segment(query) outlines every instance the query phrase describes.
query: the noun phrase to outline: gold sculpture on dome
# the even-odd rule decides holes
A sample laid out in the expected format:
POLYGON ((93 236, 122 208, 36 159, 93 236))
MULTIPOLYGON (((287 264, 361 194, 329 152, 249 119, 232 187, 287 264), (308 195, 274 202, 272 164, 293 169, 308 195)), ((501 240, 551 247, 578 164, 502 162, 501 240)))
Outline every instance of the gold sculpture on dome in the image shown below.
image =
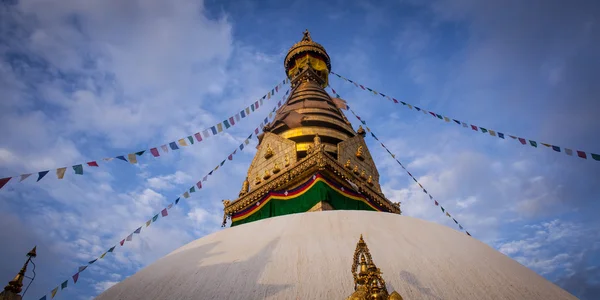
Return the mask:
POLYGON ((401 300, 403 299, 400 294, 395 291, 389 294, 380 269, 375 266, 368 248, 361 235, 355 250, 351 272, 352 272, 354 279, 354 286, 355 292, 345 300, 374 300, 378 299, 387 300, 401 300))
POLYGON ((243 183, 243 185, 241 191, 239 193, 239 197, 240 197, 248 193, 249 189, 249 184, 248 177, 246 177, 243 183))
POLYGON ((361 144, 357 149, 356 153, 356 157, 361 160, 364 160, 363 151, 363 147, 361 144))
POLYGON ((357 131, 357 135, 358 134, 364 137, 366 134, 365 130, 363 129, 362 125, 359 125, 359 127, 357 131))
POLYGON ((263 178, 265 180, 269 179, 271 176, 268 170, 265 169, 264 175, 263 178))
POLYGON ((360 175, 361 178, 366 179, 367 179, 366 172, 367 171, 363 170, 362 171, 360 175))
POLYGON ((368 180, 367 178, 367 183, 371 185, 373 184, 373 180, 372 175, 369 175, 368 180))
POLYGON ((279 167, 278 163, 275 163, 273 167, 272 173, 273 172, 275 174, 279 172, 281 169, 279 167))
POLYGON ((260 176, 258 175, 257 174, 255 181, 255 185, 259 185, 261 182, 260 176))
POLYGON ((352 160, 348 159, 345 164, 344 167, 347 168, 351 168, 351 161, 352 160))
POLYGON ((270 145, 271 144, 267 144, 267 148, 265 152, 264 157, 266 159, 268 159, 274 155, 274 152, 270 145))
POLYGON ((353 171, 354 174, 359 174, 359 170, 358 165, 355 165, 353 171))
POLYGON ((285 156, 285 162, 284 167, 288 167, 290 165, 290 161, 289 156, 287 153, 285 156))

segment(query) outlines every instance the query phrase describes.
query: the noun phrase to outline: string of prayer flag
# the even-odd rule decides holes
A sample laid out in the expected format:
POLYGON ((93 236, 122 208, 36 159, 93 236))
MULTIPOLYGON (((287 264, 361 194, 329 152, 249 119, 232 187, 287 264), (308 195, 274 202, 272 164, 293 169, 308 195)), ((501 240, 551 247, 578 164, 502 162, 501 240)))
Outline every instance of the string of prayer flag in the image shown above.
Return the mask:
MULTIPOLYGON (((163 218, 168 216, 168 211, 180 202, 181 196, 164 208, 158 213, 144 223, 146 228, 159 220, 159 215, 163 218)), ((95 263, 99 259, 103 259, 107 253, 112 253, 117 246, 115 244, 97 258, 90 261, 85 265, 79 267, 77 272, 72 277, 73 283, 76 284, 79 278, 79 275, 89 266, 95 263)), ((230 160, 238 153, 237 149, 243 150, 243 146, 249 144, 249 142, 253 136, 258 136, 258 131, 256 131, 260 126, 250 133, 250 134, 239 146, 235 148, 233 152, 228 155, 226 160, 223 160, 217 167, 224 165, 225 161, 230 160)), ((200 190, 203 186, 201 182, 207 180, 208 176, 212 175, 214 171, 219 168, 215 168, 194 185, 186 190, 182 195, 184 198, 188 198, 191 193, 197 192, 196 189, 200 190)), ((125 238, 119 242, 120 246, 124 246, 125 243, 133 240, 133 234, 141 234, 143 225, 136 229, 125 238)), ((55 297, 58 291, 58 286, 50 291, 51 299, 55 297)), ((60 284, 61 291, 67 287, 68 279, 60 284)), ((260 125, 265 125, 269 122, 268 118, 263 120, 260 125)), ((282 105, 280 101, 277 106, 273 108, 272 112, 273 112, 282 105)), ((46 299, 46 294, 39 299, 41 300, 46 299)), ((284 95, 284 99, 288 95, 289 91, 284 95)))
MULTIPOLYGON (((166 143, 160 146, 150 148, 150 149, 102 159, 107 162, 111 161, 115 158, 132 164, 136 164, 139 157, 146 153, 151 153, 153 157, 160 157, 159 147, 163 153, 168 153, 169 149, 174 151, 180 149, 180 147, 185 147, 195 143, 194 137, 198 143, 202 141, 203 137, 199 131, 195 134, 166 143)), ((225 120, 215 125, 210 127, 202 132, 205 138, 216 135, 224 131, 224 127, 228 129, 236 124, 233 120, 234 117, 230 117, 225 120)), ((13 178, 20 177, 20 183, 31 175, 36 173, 29 173, 10 177, 0 178, 0 190, 13 178)), ((286 79, 278 84, 275 88, 268 92, 269 98, 279 91, 283 85, 290 81, 286 79)), ((237 118, 245 118, 251 113, 249 107, 247 107, 234 115, 237 118)), ((84 175, 83 167, 84 163, 71 166, 75 174, 84 175)), ((56 174, 59 179, 63 179, 68 168, 66 167, 56 168, 56 174)), ((253 112, 262 106, 262 102, 266 95, 251 105, 253 112), (260 101, 261 105, 258 104, 260 101)), ((50 170, 36 172, 38 175, 37 183, 48 174, 50 170)), ((85 163, 88 167, 99 167, 98 161, 92 161, 85 163)), ((286 96, 289 92, 288 89, 286 96)))
POLYGON ((589 157, 596 161, 600 161, 600 154, 593 153, 579 150, 575 150, 546 143, 538 143, 537 141, 503 133, 498 131, 471 124, 452 118, 435 113, 403 101, 398 100, 382 93, 377 92, 365 86, 358 84, 354 81, 333 72, 330 73, 345 81, 353 84, 357 87, 360 86, 363 90, 367 90, 388 100, 396 104, 400 104, 411 110, 414 108, 416 112, 421 112, 425 114, 444 121, 451 124, 450 120, 459 125, 465 128, 470 128, 474 131, 480 132, 488 135, 494 137, 505 139, 505 135, 509 136, 513 140, 517 141, 523 145, 529 144, 531 147, 538 148, 537 145, 540 144, 556 152, 563 152, 569 156, 574 156, 575 153, 580 159, 586 159, 589 157))
MULTIPOLYGON (((349 105, 347 105, 348 108, 355 117, 366 127, 366 131, 370 133, 372 137, 380 143, 380 144, 390 155, 404 170, 413 180, 420 188, 425 194, 429 196, 430 200, 434 201, 434 206, 440 206, 441 210, 446 216, 450 218, 458 225, 460 230, 465 232, 467 235, 472 236, 469 232, 463 229, 463 226, 456 221, 447 211, 431 194, 431 193, 426 190, 423 186, 405 167, 396 157, 383 142, 381 142, 378 138, 367 125, 366 121, 360 117, 351 109, 349 105)), ((340 98, 333 88, 331 88, 332 92, 336 95, 336 97, 340 98)))

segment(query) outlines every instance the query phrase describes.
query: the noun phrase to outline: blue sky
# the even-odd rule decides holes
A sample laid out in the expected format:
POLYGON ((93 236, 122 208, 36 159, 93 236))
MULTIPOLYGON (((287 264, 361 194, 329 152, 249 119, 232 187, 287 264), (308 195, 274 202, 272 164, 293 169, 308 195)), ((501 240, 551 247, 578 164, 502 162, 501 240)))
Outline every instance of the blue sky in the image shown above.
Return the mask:
MULTIPOLYGON (((503 1, 450 0, 412 1, 205 1, 61 1, 4 1, 0 6, 0 177, 51 169, 146 149, 204 130, 254 102, 284 78, 283 57, 291 45, 300 39, 305 28, 327 49, 335 72, 403 101, 472 124, 560 146, 600 153, 598 131, 600 59, 600 5, 595 1, 562 2, 557 0, 503 1)), ((600 208, 600 163, 484 135, 407 110, 333 77, 330 84, 368 122, 375 133, 423 184, 474 236, 585 300, 600 296, 600 242, 597 215, 600 208)), ((38 244, 36 278, 25 298, 37 299, 74 274, 78 266, 94 259, 152 217, 232 152, 264 118, 276 102, 267 102, 265 107, 220 135, 156 159, 144 154, 136 166, 115 160, 78 176, 69 170, 62 181, 51 173, 37 184, 33 177, 21 183, 13 180, 0 191, 0 239, 11 242, 0 247, 0 283, 6 283, 18 271, 29 248, 38 244)), ((235 199, 255 150, 250 146, 212 176, 201 191, 171 210, 168 217, 142 231, 141 235, 83 272, 77 284, 59 292, 56 299, 89 299, 171 251, 195 239, 220 229, 223 199, 235 199)), ((380 171, 385 195, 393 201, 401 201, 404 214, 456 228, 372 139, 367 140, 380 171)))

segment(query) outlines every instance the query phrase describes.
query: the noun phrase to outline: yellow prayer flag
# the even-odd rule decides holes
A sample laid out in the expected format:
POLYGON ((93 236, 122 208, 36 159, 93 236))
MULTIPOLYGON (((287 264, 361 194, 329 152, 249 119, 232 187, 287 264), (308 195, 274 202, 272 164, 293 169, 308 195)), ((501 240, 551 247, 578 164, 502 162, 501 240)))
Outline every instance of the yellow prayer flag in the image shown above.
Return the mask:
POLYGON ((215 171, 219 168, 219 165, 218 165, 212 170, 215 171))
POLYGON ((387 99, 391 101, 393 100, 388 96, 386 96, 387 99))
POLYGON ((217 126, 217 130, 219 133, 223 131, 223 127, 222 123, 218 123, 217 126))
POLYGON ((370 128, 368 127, 366 127, 367 131, 370 132, 371 132, 370 128))
POLYGON ((449 213, 447 212, 446 211, 446 216, 451 217, 449 213))
POLYGON ((551 145, 550 144, 542 143, 541 144, 547 147, 551 147, 551 145))
POLYGON ((56 172, 58 179, 63 179, 66 169, 66 167, 62 167, 64 168, 60 168, 56 170, 56 172))
POLYGON ((128 159, 131 164, 136 164, 137 162, 137 158, 135 153, 130 153, 132 154, 128 154, 128 159))
POLYGON ((412 105, 411 104, 408 104, 406 105, 410 108, 408 109, 412 109, 412 105))
POLYGON ((189 198, 189 196, 190 196, 188 192, 185 192, 183 195, 184 198, 189 198))
POLYGON ((146 223, 146 227, 150 226, 150 225, 152 221, 153 220, 148 220, 146 223))
POLYGON ((423 187, 419 182, 418 184, 422 189, 423 187))
POLYGON ((100 259, 104 258, 104 256, 108 253, 107 252, 103 253, 100 257, 100 259))
POLYGON ((54 288, 51 292, 51 298, 52 300, 55 296, 58 290, 58 287, 54 288))
POLYGON ((491 130, 489 130, 489 134, 492 136, 496 136, 496 135, 495 131, 491 130))
POLYGON ((444 116, 444 119, 446 122, 450 122, 450 119, 448 117, 444 116))
POLYGON ((179 139, 178 142, 181 146, 188 146, 185 140, 186 139, 179 139))
POLYGON ((377 94, 379 93, 374 90, 371 91, 375 94, 373 95, 379 95, 377 94))
POLYGON ((269 91, 267 98, 268 99, 272 98, 271 97, 271 93, 269 91))

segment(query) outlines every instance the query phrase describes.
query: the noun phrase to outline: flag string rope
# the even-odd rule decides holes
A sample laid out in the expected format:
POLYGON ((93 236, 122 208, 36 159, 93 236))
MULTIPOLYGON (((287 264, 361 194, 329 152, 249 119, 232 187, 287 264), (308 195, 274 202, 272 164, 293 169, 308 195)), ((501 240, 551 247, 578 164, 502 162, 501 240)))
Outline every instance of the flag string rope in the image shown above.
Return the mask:
MULTIPOLYGON (((168 153, 170 147, 171 151, 178 150, 180 146, 187 146, 196 143, 200 143, 205 138, 216 135, 233 126, 242 119, 254 112, 264 105, 262 101, 271 99, 278 91, 282 89, 282 85, 289 83, 289 79, 286 78, 261 98, 254 103, 232 116, 225 120, 200 132, 188 136, 156 147, 127 154, 101 159, 107 162, 117 159, 133 164, 137 164, 137 158, 145 154, 150 153, 155 157, 160 157, 160 148, 163 153, 168 153)), ((13 178, 20 178, 19 182, 22 182, 37 172, 38 177, 36 182, 38 182, 48 174, 51 170, 45 170, 32 173, 28 173, 10 177, 0 178, 0 190, 13 178)), ((99 167, 98 160, 71 166, 75 174, 80 175, 84 175, 84 164, 88 167, 99 167)), ((63 179, 68 167, 56 168, 56 175, 58 179, 63 179)))
MULTIPOLYGON (((190 195, 198 190, 202 189, 202 182, 208 181, 208 176, 210 176, 221 167, 224 165, 227 160, 232 160, 238 149, 242 151, 248 144, 253 135, 257 136, 264 126, 268 124, 269 121, 273 116, 277 108, 281 106, 281 101, 279 101, 276 107, 273 108, 268 117, 264 119, 244 141, 225 159, 194 185, 188 189, 167 206, 158 213, 145 222, 145 227, 147 228, 153 223, 157 222, 159 218, 168 216, 168 211, 173 208, 174 205, 177 205, 182 197, 186 199, 190 197, 190 195)), ((97 260, 102 259, 109 253, 113 253, 117 245, 115 244, 98 257, 90 261, 85 265, 79 267, 77 272, 72 276, 73 284, 76 284, 79 278, 79 274, 85 270, 89 266, 95 263, 97 260)), ((54 299, 60 287, 61 291, 68 287, 69 279, 67 279, 50 291, 50 299, 54 299)), ((120 241, 119 243, 121 247, 127 242, 132 241, 134 234, 140 234, 144 225, 142 225, 135 230, 125 238, 120 241)), ((48 295, 44 295, 39 300, 47 300, 48 295)), ((283 96, 284 100, 290 90, 283 96)))
MULTIPOLYGON (((351 83, 356 87, 382 97, 396 104, 399 103, 411 110, 414 108, 416 112, 422 112, 426 115, 430 115, 435 118, 442 120, 449 123, 453 122, 465 128, 470 128, 474 131, 481 132, 485 134, 489 134, 490 136, 505 139, 505 134, 501 132, 494 130, 471 124, 455 119, 432 112, 406 102, 398 100, 382 93, 376 91, 372 89, 331 71, 330 73, 347 82, 351 83)), ((590 156, 596 161, 600 161, 600 155, 589 152, 562 147, 566 155, 573 156, 575 152, 579 158, 586 159, 590 156)), ((518 140, 523 145, 529 144, 531 147, 538 148, 538 143, 537 141, 507 134, 506 135, 514 140, 518 140)), ((546 143, 539 143, 540 144, 557 152, 562 152, 560 146, 558 146, 546 143)))
MULTIPOLYGON (((451 216, 449 212, 436 200, 434 198, 423 186, 406 168, 396 157, 396 155, 391 152, 387 146, 381 141, 379 139, 372 131, 367 125, 366 121, 355 113, 350 106, 346 104, 347 109, 364 125, 366 129, 376 141, 380 143, 380 144, 388 153, 404 170, 413 180, 421 189, 425 194, 429 196, 430 200, 434 201, 434 205, 440 207, 442 212, 449 218, 453 220, 456 225, 458 225, 459 229, 463 231, 470 236, 472 235, 466 230, 464 228, 455 218, 451 216)), ((337 98, 341 98, 330 85, 331 90, 337 98)))

